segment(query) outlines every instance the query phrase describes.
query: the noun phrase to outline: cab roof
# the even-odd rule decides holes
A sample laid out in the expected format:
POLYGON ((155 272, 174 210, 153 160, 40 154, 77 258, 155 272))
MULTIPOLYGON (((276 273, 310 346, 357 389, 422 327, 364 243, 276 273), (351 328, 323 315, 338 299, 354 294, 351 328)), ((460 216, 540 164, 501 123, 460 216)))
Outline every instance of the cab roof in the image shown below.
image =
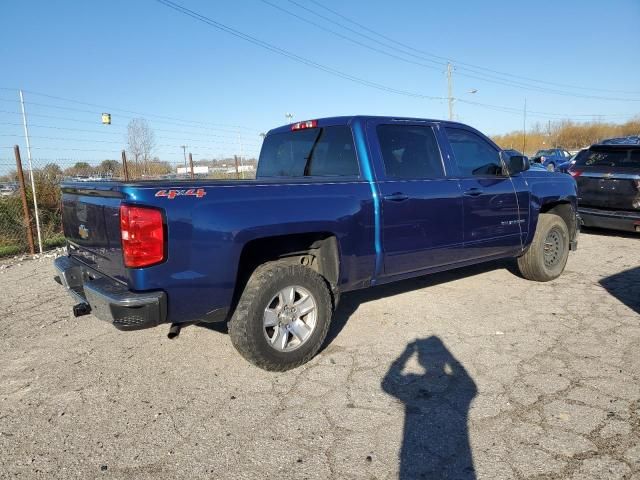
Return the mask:
POLYGON ((274 128, 268 131, 267 135, 278 133, 286 132, 291 130, 291 125, 301 122, 313 120, 317 121, 319 127, 342 125, 350 125, 356 120, 383 120, 391 123, 396 122, 406 122, 410 121, 415 122, 431 122, 454 126, 461 126, 468 127, 467 125, 457 122, 445 120, 396 116, 382 116, 360 115, 354 115, 352 116, 342 116, 318 118, 311 118, 302 120, 274 128))

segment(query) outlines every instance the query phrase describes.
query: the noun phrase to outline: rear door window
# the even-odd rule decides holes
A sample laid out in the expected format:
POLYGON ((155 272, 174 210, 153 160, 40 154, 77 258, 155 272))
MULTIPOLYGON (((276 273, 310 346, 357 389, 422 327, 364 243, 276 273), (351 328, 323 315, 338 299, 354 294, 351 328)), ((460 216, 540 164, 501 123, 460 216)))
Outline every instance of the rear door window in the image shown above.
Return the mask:
POLYGON ((415 179, 439 178, 444 176, 444 170, 441 156, 437 141, 431 126, 397 125, 378 125, 377 132, 384 162, 386 176, 390 178, 415 179))
POLYGON ((350 126, 331 126, 321 128, 306 129, 297 131, 277 133, 266 137, 260 154, 257 173, 257 177, 328 177, 347 176, 351 177, 360 175, 350 126))

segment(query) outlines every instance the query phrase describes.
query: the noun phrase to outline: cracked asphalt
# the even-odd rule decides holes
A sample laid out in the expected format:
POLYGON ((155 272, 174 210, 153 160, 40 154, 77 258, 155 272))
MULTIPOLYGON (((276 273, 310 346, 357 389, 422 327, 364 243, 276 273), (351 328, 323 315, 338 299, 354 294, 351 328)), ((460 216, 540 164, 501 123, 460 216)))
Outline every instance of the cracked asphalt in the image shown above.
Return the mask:
POLYGON ((176 340, 167 340, 168 326, 137 332, 122 333, 92 317, 72 318, 72 300, 52 279, 52 258, 5 262, 0 271, 0 478, 29 478, 404 479, 424 478, 491 479, 640 479, 640 236, 590 231, 581 235, 579 250, 571 255, 563 277, 547 284, 529 282, 514 274, 511 262, 494 263, 344 295, 325 349, 310 363, 291 372, 274 374, 252 367, 235 352, 223 328, 187 327, 176 340))

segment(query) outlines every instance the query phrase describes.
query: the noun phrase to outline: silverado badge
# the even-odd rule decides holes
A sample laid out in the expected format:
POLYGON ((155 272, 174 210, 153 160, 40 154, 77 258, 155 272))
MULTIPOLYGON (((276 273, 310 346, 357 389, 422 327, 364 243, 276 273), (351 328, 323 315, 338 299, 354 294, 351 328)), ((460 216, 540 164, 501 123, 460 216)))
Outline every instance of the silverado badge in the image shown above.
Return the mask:
POLYGON ((86 240, 89 236, 89 229, 83 224, 81 224, 78 229, 79 235, 81 238, 86 240))

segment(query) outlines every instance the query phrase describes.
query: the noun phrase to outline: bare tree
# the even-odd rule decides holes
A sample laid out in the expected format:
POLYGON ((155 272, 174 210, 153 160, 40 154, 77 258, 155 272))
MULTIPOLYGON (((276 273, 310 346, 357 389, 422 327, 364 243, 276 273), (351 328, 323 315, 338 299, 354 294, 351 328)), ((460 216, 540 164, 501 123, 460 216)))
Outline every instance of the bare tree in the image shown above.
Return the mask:
POLYGON ((143 162, 143 171, 147 173, 147 163, 151 158, 156 145, 154 133, 149 126, 148 122, 143 118, 134 118, 129 123, 127 129, 127 136, 128 150, 137 165, 140 160, 143 162))

